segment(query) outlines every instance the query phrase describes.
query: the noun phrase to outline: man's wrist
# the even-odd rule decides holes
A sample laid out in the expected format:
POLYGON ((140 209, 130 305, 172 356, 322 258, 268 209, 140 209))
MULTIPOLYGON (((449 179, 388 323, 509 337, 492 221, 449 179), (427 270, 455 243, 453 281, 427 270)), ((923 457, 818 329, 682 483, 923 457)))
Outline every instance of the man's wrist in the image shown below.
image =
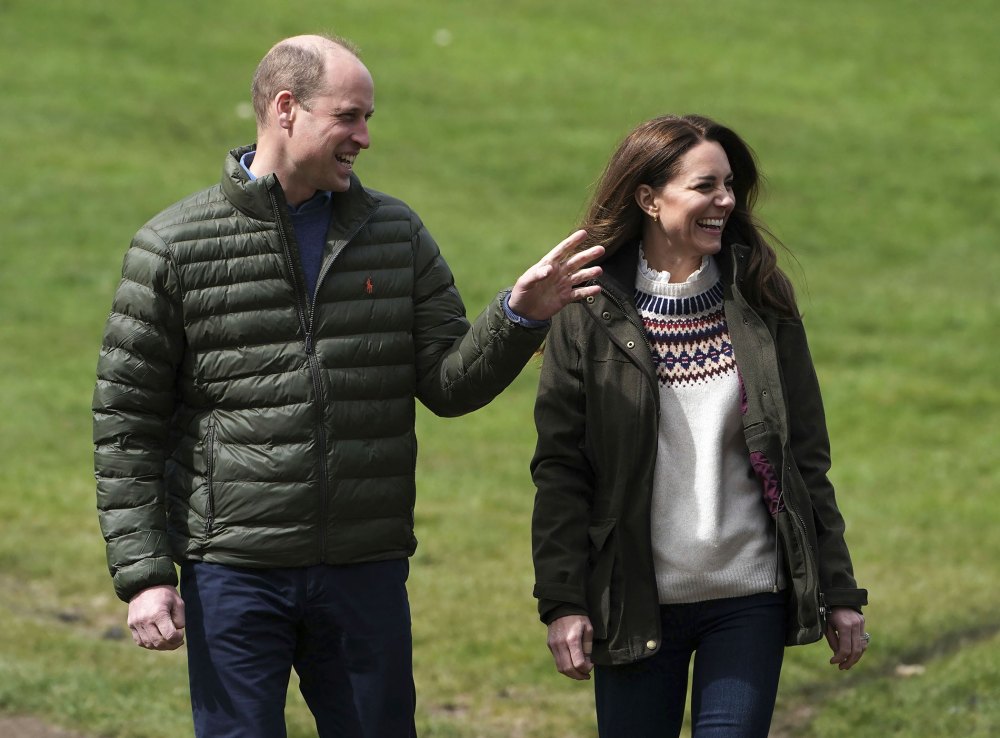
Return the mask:
POLYGON ((538 328, 547 327, 551 324, 551 320, 544 320, 540 321, 527 318, 522 316, 517 313, 510 307, 509 302, 512 292, 508 290, 504 293, 502 302, 503 308, 506 315, 512 322, 526 328, 538 328))

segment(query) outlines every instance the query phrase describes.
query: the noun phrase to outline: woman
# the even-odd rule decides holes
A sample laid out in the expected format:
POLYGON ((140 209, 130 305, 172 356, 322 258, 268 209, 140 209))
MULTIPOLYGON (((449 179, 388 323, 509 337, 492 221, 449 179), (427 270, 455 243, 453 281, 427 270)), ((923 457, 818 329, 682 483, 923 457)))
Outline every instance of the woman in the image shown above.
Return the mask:
POLYGON ((539 609, 558 670, 573 679, 588 679, 594 664, 598 727, 602 738, 678 735, 682 722, 690 658, 695 654, 692 690, 693 736, 767 736, 785 646, 827 638, 838 668, 850 669, 868 647, 861 607, 867 603, 867 591, 857 588, 828 471, 829 449, 820 393, 792 290, 752 213, 759 185, 753 151, 732 131, 702 116, 660 117, 637 127, 620 145, 603 174, 583 226, 591 243, 605 246, 600 294, 563 310, 554 320, 546 346, 535 412, 538 440, 531 470, 537 491, 533 521, 533 553, 539 609))

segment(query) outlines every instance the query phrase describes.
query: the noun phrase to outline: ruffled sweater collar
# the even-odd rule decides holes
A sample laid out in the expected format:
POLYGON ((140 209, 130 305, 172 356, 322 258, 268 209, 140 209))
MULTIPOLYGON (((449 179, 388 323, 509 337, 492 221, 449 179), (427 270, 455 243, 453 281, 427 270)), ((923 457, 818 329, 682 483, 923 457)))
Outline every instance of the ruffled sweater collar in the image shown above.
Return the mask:
POLYGON ((700 267, 683 282, 677 283, 670 283, 670 272, 654 270, 648 263, 640 243, 638 264, 636 272, 635 288, 645 293, 665 297, 689 297, 700 294, 714 287, 720 278, 720 272, 715 259, 710 256, 704 256, 700 267))

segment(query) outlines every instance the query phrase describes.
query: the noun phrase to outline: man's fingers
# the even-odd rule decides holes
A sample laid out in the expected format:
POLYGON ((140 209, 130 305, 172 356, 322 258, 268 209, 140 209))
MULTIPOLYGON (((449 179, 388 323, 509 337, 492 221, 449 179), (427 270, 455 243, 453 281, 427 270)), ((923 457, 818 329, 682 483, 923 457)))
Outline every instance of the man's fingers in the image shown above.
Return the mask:
POLYGON ((178 597, 171 610, 171 614, 173 623, 176 628, 182 629, 186 626, 185 607, 184 601, 178 597))
POLYGON ((151 624, 143 624, 133 628, 133 638, 140 647, 151 650, 156 650, 162 638, 158 630, 151 624))
POLYGON ((172 619, 168 614, 164 613, 156 622, 156 627, 159 637, 158 641, 153 647, 162 650, 172 650, 180 646, 183 642, 183 631, 176 628, 172 619))
POLYGON ((566 269, 571 272, 585 266, 604 254, 604 247, 597 245, 589 248, 581 252, 572 255, 567 259, 563 263, 566 269))
POLYGON ((148 623, 146 619, 130 611, 127 623, 134 641, 138 646, 149 649, 151 640, 147 632, 148 623))
POLYGON ((134 642, 139 646, 151 650, 174 650, 182 645, 184 641, 183 630, 175 628, 168 618, 166 621, 162 620, 152 623, 137 625, 130 628, 134 642))
POLYGON ((530 268, 523 274, 518 279, 515 284, 515 290, 520 290, 524 292, 528 292, 537 285, 549 277, 556 268, 554 265, 550 264, 539 263, 530 268))
POLYGON ((584 299, 589 296, 600 294, 601 288, 599 285, 591 285, 585 287, 575 288, 572 292, 571 297, 572 301, 578 301, 584 299))
POLYGON ((137 645, 152 650, 174 650, 184 643, 185 612, 183 600, 172 586, 161 585, 148 588, 137 594, 129 601, 128 624, 137 645))
MULTIPOLYGON (((527 271, 518 281, 518 286, 526 292, 551 277, 554 272, 561 267, 549 264, 539 264, 527 271)), ((587 282, 600 276, 603 271, 599 266, 580 270, 574 273, 566 271, 558 277, 558 281, 553 286, 557 289, 563 289, 587 282)))
POLYGON ((542 260, 543 263, 549 263, 563 261, 565 255, 580 245, 585 239, 588 233, 584 230, 577 230, 562 241, 547 254, 542 260))
POLYGON ((602 268, 598 266, 581 270, 572 275, 571 280, 571 284, 580 284, 596 278, 603 272, 602 268))
POLYGON ((137 646, 141 647, 145 647, 143 640, 137 628, 133 627, 130 627, 130 632, 134 642, 137 646))

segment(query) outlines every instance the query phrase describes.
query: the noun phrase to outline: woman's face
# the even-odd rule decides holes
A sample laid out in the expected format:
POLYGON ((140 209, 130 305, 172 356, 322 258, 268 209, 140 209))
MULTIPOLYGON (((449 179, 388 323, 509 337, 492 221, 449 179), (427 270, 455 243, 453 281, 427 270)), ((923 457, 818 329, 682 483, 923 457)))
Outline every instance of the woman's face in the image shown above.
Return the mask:
POLYGON ((644 230, 644 242, 648 259, 652 250, 671 262, 687 261, 700 263, 702 256, 716 253, 721 249, 723 228, 735 205, 735 200, 732 187, 733 176, 727 156, 721 145, 713 141, 703 141, 691 149, 680 159, 678 173, 657 191, 643 184, 636 192, 636 199, 648 216, 644 230))

